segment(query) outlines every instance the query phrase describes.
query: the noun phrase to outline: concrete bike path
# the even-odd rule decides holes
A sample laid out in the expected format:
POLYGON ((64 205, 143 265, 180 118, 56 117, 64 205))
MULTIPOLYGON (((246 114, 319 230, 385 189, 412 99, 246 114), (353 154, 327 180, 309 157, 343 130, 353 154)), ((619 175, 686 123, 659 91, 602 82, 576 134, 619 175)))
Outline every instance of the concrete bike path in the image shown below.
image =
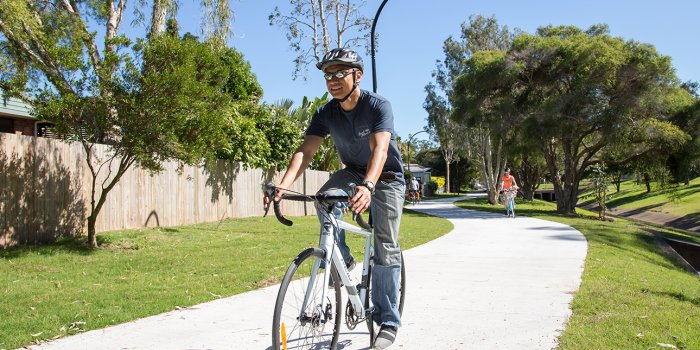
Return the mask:
MULTIPOLYGON (((394 349, 552 349, 571 312, 569 305, 579 285, 588 244, 581 233, 566 225, 530 218, 508 218, 504 215, 463 210, 452 205, 454 198, 426 202, 407 208, 448 219, 456 226, 453 231, 442 237, 404 252, 407 269, 407 293, 403 321, 394 349)), ((270 349, 272 316, 278 285, 227 298, 53 341, 30 349, 68 350, 85 349, 199 349, 270 349)), ((352 332, 343 326, 338 349, 369 349, 369 337, 365 325, 360 325, 352 332)))

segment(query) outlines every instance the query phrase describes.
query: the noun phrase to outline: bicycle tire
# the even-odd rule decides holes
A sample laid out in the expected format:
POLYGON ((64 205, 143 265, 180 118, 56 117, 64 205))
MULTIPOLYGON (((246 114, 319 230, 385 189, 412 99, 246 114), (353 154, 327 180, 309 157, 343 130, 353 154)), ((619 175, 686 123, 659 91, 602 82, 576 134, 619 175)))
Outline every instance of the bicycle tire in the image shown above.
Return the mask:
POLYGON ((316 259, 323 259, 325 255, 324 251, 318 248, 308 248, 299 254, 294 260, 288 269, 281 284, 276 301, 274 312, 272 330, 272 349, 277 350, 284 349, 284 342, 289 349, 314 349, 320 347, 335 349, 338 341, 342 316, 342 308, 341 289, 338 275, 334 268, 330 270, 333 283, 332 289, 323 283, 323 274, 326 270, 320 269, 313 286, 307 306, 307 312, 304 319, 300 321, 301 310, 299 310, 304 299, 308 285, 308 277, 316 259), (321 305, 320 298, 322 289, 327 289, 326 296, 330 301, 329 306, 332 310, 324 310, 328 320, 323 323, 319 322, 317 305, 321 305), (332 321, 332 330, 327 328, 332 321))
MULTIPOLYGON (((406 292, 406 285, 405 260, 403 256, 403 252, 401 252, 401 263, 399 301, 399 312, 401 316, 403 313, 404 304, 406 292)), ((370 349, 373 345, 375 340, 376 335, 374 324, 373 315, 369 314, 367 317, 367 325, 370 337, 370 349)), ((370 259, 367 296, 365 300, 365 307, 366 311, 370 306, 371 296, 371 274, 374 264, 372 259, 370 259)))

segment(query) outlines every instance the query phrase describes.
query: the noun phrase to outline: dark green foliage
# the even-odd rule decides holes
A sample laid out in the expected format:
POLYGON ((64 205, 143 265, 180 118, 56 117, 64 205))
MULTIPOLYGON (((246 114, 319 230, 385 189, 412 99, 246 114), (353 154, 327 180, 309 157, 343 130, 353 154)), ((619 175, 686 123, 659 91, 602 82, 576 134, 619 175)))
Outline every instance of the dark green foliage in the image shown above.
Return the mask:
POLYGON ((115 96, 119 119, 121 146, 132 150, 140 166, 159 171, 161 160, 176 159, 189 164, 199 164, 203 158, 213 159, 215 149, 222 147, 226 142, 223 127, 226 122, 226 114, 231 98, 222 92, 222 87, 227 80, 227 70, 221 63, 218 53, 209 46, 192 39, 181 40, 176 37, 161 35, 143 45, 142 49, 136 52, 142 56, 142 66, 130 71, 133 75, 128 78, 139 83, 132 89, 122 88, 116 90, 115 96))
POLYGON ((228 94, 233 100, 252 100, 257 101, 262 97, 263 93, 262 89, 257 80, 256 76, 252 71, 250 64, 245 60, 242 53, 233 48, 228 48, 223 50, 221 57, 224 66, 228 67, 229 73, 229 77, 224 87, 224 92, 228 94))
MULTIPOLYGON (((53 131, 60 137, 81 143, 86 153, 85 159, 92 175, 88 226, 88 241, 96 247, 95 221, 111 189, 119 182, 122 175, 134 164, 153 171, 160 171, 164 161, 173 161, 196 165, 214 157, 216 150, 227 147, 226 131, 233 99, 258 99, 262 92, 247 64, 235 50, 223 50, 215 41, 201 42, 191 34, 179 39, 177 22, 171 18, 167 24, 167 30, 145 39, 132 40, 118 32, 126 2, 90 1, 74 2, 0 1, 0 68, 0 88, 33 104, 37 117, 54 123, 53 131), (94 156, 93 143, 109 144, 111 153, 102 160, 94 156), (98 37, 92 26, 105 33, 104 43, 95 42, 98 37)), ((226 23, 220 22, 213 29, 216 34, 228 28, 226 23)), ((225 5, 215 11, 225 18, 229 11, 225 5)))
POLYGON ((290 118, 276 115, 275 107, 270 105, 259 105, 250 102, 237 105, 234 109, 227 132, 230 142, 229 147, 219 150, 219 157, 240 162, 246 167, 274 168, 280 170, 287 165, 292 153, 301 142, 299 126, 290 118))
POLYGON ((539 140, 539 148, 544 156, 558 200, 558 212, 573 213, 577 204, 579 182, 589 167, 602 162, 604 151, 620 144, 618 162, 622 163, 677 149, 687 138, 683 132, 668 121, 676 103, 672 97, 677 82, 669 57, 661 55, 650 45, 610 36, 605 25, 597 25, 585 31, 572 26, 539 28, 537 35, 522 34, 515 38, 508 51, 483 51, 475 53, 466 61, 467 71, 458 78, 455 90, 455 114, 470 125, 500 125, 505 128, 493 130, 510 137, 513 131, 522 132, 526 139, 539 140))
POLYGON ((700 176, 700 100, 696 97, 694 102, 686 107, 679 110, 673 117, 673 122, 689 134, 690 140, 677 151, 670 156, 668 164, 676 182, 683 182, 688 184, 691 179, 700 176))

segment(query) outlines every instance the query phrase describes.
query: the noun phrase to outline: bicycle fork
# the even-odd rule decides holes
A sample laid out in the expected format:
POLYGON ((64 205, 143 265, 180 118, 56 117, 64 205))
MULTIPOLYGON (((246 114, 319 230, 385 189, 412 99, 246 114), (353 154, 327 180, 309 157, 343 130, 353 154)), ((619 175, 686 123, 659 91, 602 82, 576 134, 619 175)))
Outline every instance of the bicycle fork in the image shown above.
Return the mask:
MULTIPOLYGON (((335 266, 339 276, 348 293, 348 297, 357 319, 364 319, 370 310, 365 310, 363 304, 363 300, 368 297, 367 292, 369 286, 367 286, 369 270, 369 257, 371 253, 371 231, 361 233, 366 239, 364 260, 362 274, 362 288, 353 285, 341 253, 334 240, 335 234, 335 229, 334 225, 330 223, 325 223, 323 233, 321 236, 319 245, 325 253, 324 260, 316 259, 313 266, 303 302, 300 309, 299 321, 310 319, 305 313, 308 302, 313 292, 320 267, 322 262, 325 262, 325 271, 322 275, 322 285, 325 286, 329 285, 332 270, 329 266, 335 266)), ((327 288, 322 288, 321 297, 323 304, 314 307, 318 307, 318 319, 311 317, 312 322, 326 323, 327 319, 325 312, 328 302, 326 299, 327 288)), ((353 232, 357 232, 357 228, 344 222, 335 223, 341 228, 345 225, 354 228, 353 232)))

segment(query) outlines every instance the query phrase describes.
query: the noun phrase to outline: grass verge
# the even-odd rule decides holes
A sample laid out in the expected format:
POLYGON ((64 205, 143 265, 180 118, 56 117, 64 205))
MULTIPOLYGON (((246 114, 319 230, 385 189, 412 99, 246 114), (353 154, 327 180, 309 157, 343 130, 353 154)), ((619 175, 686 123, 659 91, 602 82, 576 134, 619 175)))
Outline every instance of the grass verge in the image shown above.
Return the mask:
POLYGON ((678 185, 662 188, 654 182, 651 193, 647 193, 645 184, 638 184, 633 180, 622 182, 620 192, 616 192, 615 186, 611 186, 608 191, 610 198, 607 202, 608 207, 612 208, 619 207, 625 209, 640 209, 674 215, 681 217, 689 215, 700 215, 700 178, 696 178, 690 182, 688 186, 682 185, 678 185))
MULTIPOLYGON (((516 211, 520 216, 525 215, 567 224, 585 234, 589 246, 580 288, 571 305, 573 312, 560 338, 559 349, 660 349, 667 348, 688 349, 700 349, 700 279, 663 254, 643 224, 621 220, 606 222, 591 219, 595 214, 586 212, 582 218, 556 215, 554 204, 538 201, 530 203, 519 201, 516 211)), ((490 205, 485 200, 459 201, 458 206, 468 209, 482 210, 503 213, 502 207, 490 205)), ((661 229, 663 235, 698 242, 698 238, 673 231, 661 229)))
MULTIPOLYGON (((274 217, 256 217, 205 224, 167 228, 120 231, 100 234, 101 249, 91 250, 75 242, 65 241, 55 245, 17 248, 0 252, 0 329, 0 349, 12 349, 45 340, 100 328, 264 287, 280 281, 292 259, 302 250, 318 243, 318 222, 315 217, 295 217, 293 227, 282 226, 274 217)), ((403 249, 414 247, 443 235, 452 229, 452 224, 446 220, 412 212, 407 210, 402 218, 400 240, 403 249)), ((363 237, 348 235, 348 243, 356 257, 362 256, 363 237)))

